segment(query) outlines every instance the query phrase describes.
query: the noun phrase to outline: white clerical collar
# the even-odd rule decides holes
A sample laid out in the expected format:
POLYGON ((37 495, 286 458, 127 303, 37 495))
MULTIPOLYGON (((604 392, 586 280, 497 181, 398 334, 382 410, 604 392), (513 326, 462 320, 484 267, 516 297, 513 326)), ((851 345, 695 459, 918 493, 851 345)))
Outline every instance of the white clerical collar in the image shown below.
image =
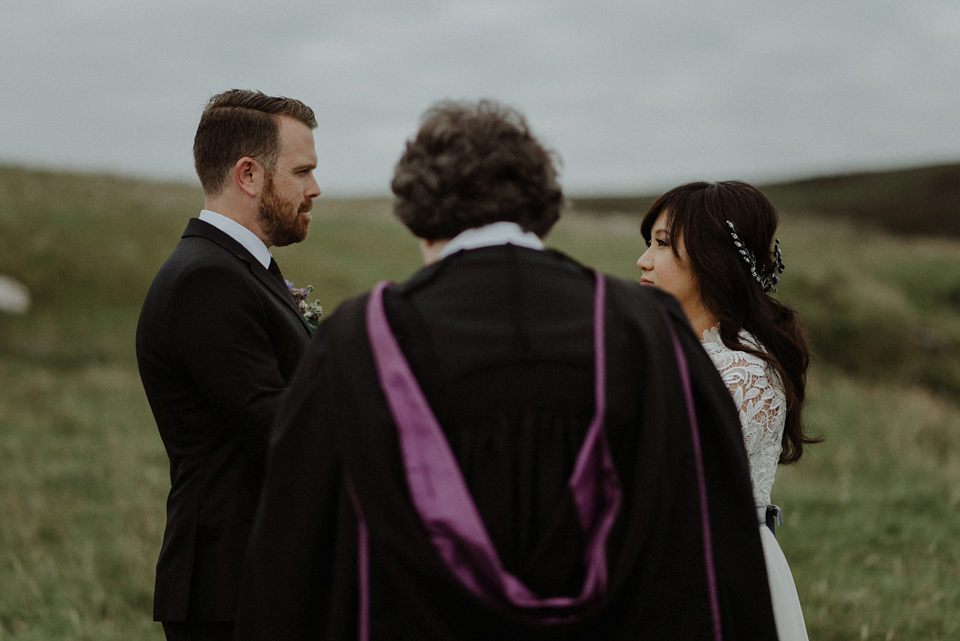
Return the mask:
POLYGON ((440 260, 458 251, 507 244, 541 250, 545 247, 539 237, 534 232, 526 232, 516 223, 503 221, 476 228, 472 228, 462 232, 449 241, 439 254, 440 260))
POLYGON ((245 247, 265 268, 269 267, 272 256, 268 248, 259 237, 243 225, 227 217, 209 210, 202 210, 198 218, 212 225, 225 233, 245 247))

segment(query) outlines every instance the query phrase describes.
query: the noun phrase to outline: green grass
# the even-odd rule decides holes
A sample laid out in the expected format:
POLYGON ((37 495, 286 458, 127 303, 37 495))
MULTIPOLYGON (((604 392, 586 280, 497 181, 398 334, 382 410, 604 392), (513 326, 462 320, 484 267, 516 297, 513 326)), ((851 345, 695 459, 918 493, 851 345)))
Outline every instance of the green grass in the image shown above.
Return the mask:
POLYGON ((794 572, 811 639, 955 639, 960 632, 960 509, 960 407, 922 390, 862 383, 842 374, 817 372, 806 420, 828 440, 812 449, 798 465, 781 469, 772 499, 786 508, 786 527, 779 530, 780 542, 794 572))
MULTIPOLYGON (((0 316, 0 640, 162 639, 161 627, 151 621, 153 572, 162 534, 168 477, 167 461, 141 388, 133 354, 133 335, 139 308, 152 277, 202 203, 198 188, 0 167, 0 271, 28 284, 35 304, 27 316, 0 316)), ((773 492, 788 521, 777 533, 797 582, 812 640, 873 639, 944 640, 960 638, 960 301, 960 242, 928 237, 908 239, 787 208, 780 235, 787 264, 780 295, 799 307, 816 351, 806 418, 811 431, 827 437, 796 465, 781 469, 773 492)), ((316 288, 314 294, 329 313, 343 298, 361 292, 383 278, 401 281, 421 266, 417 244, 390 215, 388 201, 332 201, 321 196, 307 241, 275 252, 287 278, 316 288)), ((581 202, 559 224, 547 243, 578 259, 624 277, 636 279, 640 244, 637 216, 591 214, 581 202)))

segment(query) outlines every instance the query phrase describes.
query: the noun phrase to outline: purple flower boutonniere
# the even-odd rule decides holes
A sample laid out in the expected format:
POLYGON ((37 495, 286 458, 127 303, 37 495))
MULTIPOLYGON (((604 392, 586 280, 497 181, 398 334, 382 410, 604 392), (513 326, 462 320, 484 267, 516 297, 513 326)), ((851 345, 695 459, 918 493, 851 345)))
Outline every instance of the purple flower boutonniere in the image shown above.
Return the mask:
POLYGON ((322 314, 322 307, 316 302, 311 303, 306 300, 308 296, 314 289, 311 284, 304 288, 298 288, 292 281, 284 280, 295 302, 299 308, 306 321, 311 325, 316 327, 322 314))

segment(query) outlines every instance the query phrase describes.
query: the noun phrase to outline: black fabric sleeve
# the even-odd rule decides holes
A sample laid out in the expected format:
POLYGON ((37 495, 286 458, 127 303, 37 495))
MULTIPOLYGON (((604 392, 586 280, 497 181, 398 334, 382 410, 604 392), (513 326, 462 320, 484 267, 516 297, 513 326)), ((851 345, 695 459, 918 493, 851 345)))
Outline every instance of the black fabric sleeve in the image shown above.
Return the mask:
MULTIPOLYGON (((352 558, 355 554, 348 550, 345 557, 336 548, 339 540, 351 541, 352 537, 338 537, 338 528, 355 528, 355 520, 343 487, 342 466, 327 415, 327 353, 325 324, 321 324, 283 400, 274 428, 268 453, 266 475, 258 512, 248 550, 238 606, 236 640, 321 638, 330 625, 324 616, 331 611, 330 600, 339 597, 330 591, 338 558, 352 558)), ((355 594, 350 585, 343 587, 350 593, 355 594)))
POLYGON ((717 589, 725 639, 744 641, 776 637, 776 631, 762 547, 754 506, 748 460, 737 410, 725 384, 677 305, 672 299, 663 305, 687 360, 699 434, 709 513, 711 543, 714 555, 717 589))
POLYGON ((177 312, 170 320, 172 349, 181 356, 183 366, 225 421, 236 427, 240 438, 252 453, 265 451, 268 429, 275 415, 285 385, 277 360, 276 351, 268 332, 268 324, 261 296, 255 289, 255 283, 235 268, 217 264, 201 264, 184 273, 175 286, 168 308, 177 312))

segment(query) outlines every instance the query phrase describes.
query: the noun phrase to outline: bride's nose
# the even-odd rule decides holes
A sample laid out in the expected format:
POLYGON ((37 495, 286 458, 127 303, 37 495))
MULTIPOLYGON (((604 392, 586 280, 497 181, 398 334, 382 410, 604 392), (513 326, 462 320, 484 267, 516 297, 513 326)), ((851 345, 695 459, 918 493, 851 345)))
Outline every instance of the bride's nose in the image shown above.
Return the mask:
POLYGON ((643 271, 648 271, 651 267, 650 262, 648 258, 649 248, 639 257, 637 263, 637 267, 643 271))

